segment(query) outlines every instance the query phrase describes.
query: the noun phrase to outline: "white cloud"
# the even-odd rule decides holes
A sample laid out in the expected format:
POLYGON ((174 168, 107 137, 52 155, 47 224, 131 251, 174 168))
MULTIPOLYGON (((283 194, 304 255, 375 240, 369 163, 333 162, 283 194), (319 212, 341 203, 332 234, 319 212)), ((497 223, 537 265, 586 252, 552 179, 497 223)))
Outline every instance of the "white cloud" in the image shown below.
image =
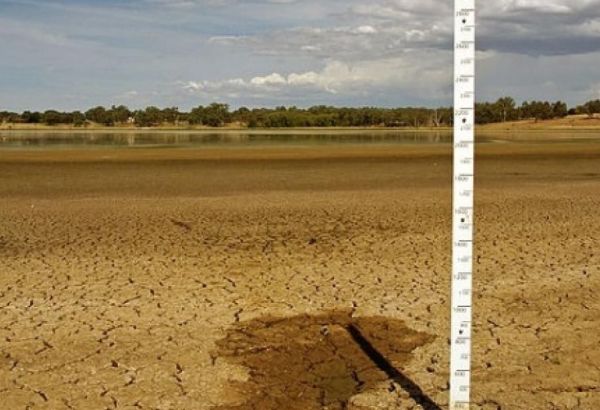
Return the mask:
MULTIPOLYGON (((132 106, 140 104, 191 106, 203 101, 230 99, 231 104, 267 105, 296 103, 375 104, 449 103, 450 99, 452 56, 452 2, 445 0, 250 0, 133 0, 126 2, 50 2, 42 0, 6 0, 10 3, 0 21, 0 53, 3 57, 0 73, 0 104, 8 108, 41 109, 50 106, 73 108, 113 103, 116 95, 126 99, 132 106), (138 94, 124 95, 125 90, 136 90, 138 94)), ((573 104, 599 96, 597 67, 600 62, 600 0, 478 0, 479 96, 488 99, 511 93, 517 98, 564 98, 573 104)))
POLYGON ((521 12, 526 10, 530 10, 542 13, 561 14, 565 14, 572 13, 595 4, 597 6, 597 2, 593 0, 496 0, 482 9, 489 13, 508 13, 521 12))
MULTIPOLYGON (((370 2, 348 1, 348 8, 343 22, 356 24, 295 27, 236 37, 213 38, 213 41, 252 50, 260 55, 290 56, 300 53, 319 58, 334 58, 348 60, 359 60, 397 55, 407 48, 425 48, 448 49, 452 40, 453 21, 452 3, 444 0, 382 0, 370 2)), ((498 0, 478 3, 478 28, 479 44, 482 49, 534 55, 573 54, 600 50, 600 0, 498 0)))
POLYGON ((310 52, 317 52, 321 51, 321 48, 319 46, 309 45, 305 45, 300 47, 301 51, 310 52))
POLYGON ((373 34, 377 33, 377 29, 370 25, 364 25, 357 27, 355 30, 356 33, 363 34, 373 34))
POLYGON ((135 90, 131 90, 124 93, 121 95, 125 98, 133 98, 138 96, 139 94, 139 92, 135 90))
POLYGON ((447 97, 451 71, 447 69, 450 53, 434 53, 408 52, 401 57, 350 63, 334 60, 327 63, 322 69, 317 71, 293 72, 286 75, 279 73, 253 77, 248 80, 234 79, 213 82, 207 81, 200 82, 190 81, 182 85, 183 89, 216 97, 233 92, 244 92, 276 95, 282 93, 292 97, 295 92, 299 96, 310 90, 316 92, 332 94, 359 95, 372 91, 395 90, 420 94, 421 98, 434 98, 438 99, 447 97))
MULTIPOLYGON (((151 4, 172 7, 190 7, 194 6, 209 7, 221 7, 230 6, 236 4, 244 3, 244 0, 143 0, 146 2, 151 4)), ((298 0, 254 0, 255 4, 264 3, 274 5, 280 4, 281 5, 294 3, 298 0)))
POLYGON ((204 86, 202 82, 191 81, 187 81, 189 82, 183 84, 182 87, 187 90, 192 91, 199 91, 204 89, 204 86))
POLYGON ((277 73, 273 73, 263 77, 258 76, 251 79, 250 84, 257 86, 275 86, 285 84, 287 84, 287 80, 281 75, 277 73))

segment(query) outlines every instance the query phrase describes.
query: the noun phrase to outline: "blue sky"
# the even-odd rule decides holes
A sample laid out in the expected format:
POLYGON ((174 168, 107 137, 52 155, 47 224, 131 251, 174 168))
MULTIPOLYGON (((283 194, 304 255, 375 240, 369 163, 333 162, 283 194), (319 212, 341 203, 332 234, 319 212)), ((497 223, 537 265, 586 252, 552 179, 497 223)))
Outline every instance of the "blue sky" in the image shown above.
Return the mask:
MULTIPOLYGON (((452 53, 452 1, 444 0, 250 0, 0 0, 0 110, 84 109, 96 105, 125 104, 133 108, 149 105, 190 107, 218 100, 236 106, 311 105, 315 104, 400 106, 450 104, 451 98, 452 53)), ((511 94, 518 99, 562 99, 572 104, 600 97, 600 0, 500 0, 479 2, 478 99, 483 100, 511 94)))

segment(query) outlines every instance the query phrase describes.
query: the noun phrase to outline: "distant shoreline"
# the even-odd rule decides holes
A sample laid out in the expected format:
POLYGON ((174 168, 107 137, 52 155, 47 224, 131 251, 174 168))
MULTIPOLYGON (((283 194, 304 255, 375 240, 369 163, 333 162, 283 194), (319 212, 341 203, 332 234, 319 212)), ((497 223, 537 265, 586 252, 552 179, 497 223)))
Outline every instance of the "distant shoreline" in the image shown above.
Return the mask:
POLYGON ((337 133, 341 132, 352 133, 378 132, 452 132, 452 127, 421 127, 417 128, 409 127, 287 127, 283 128, 265 127, 254 128, 240 127, 189 127, 185 126, 177 127, 172 126, 140 127, 120 127, 102 126, 84 127, 62 126, 51 126, 41 125, 33 127, 21 126, 18 125, 11 127, 4 125, 0 127, 0 131, 33 132, 65 132, 92 133, 96 132, 101 133, 161 133, 174 132, 208 134, 219 133, 276 134, 296 134, 301 133, 312 134, 316 132, 323 133, 337 133))
MULTIPOLYGON (((87 127, 78 127, 71 125, 59 125, 4 123, 0 125, 0 131, 35 132, 63 132, 92 133, 96 132, 109 133, 149 133, 174 132, 197 133, 233 133, 238 132, 267 134, 272 133, 281 134, 316 133, 337 133, 342 132, 353 133, 376 132, 452 132, 452 127, 386 127, 382 126, 364 127, 291 127, 280 128, 270 127, 252 128, 236 126, 211 127, 205 126, 158 126, 146 127, 124 126, 104 126, 95 124, 87 127)), ((480 125, 476 126, 478 131, 484 132, 563 131, 600 131, 600 117, 591 118, 584 115, 575 115, 559 119, 547 120, 528 120, 480 125)))

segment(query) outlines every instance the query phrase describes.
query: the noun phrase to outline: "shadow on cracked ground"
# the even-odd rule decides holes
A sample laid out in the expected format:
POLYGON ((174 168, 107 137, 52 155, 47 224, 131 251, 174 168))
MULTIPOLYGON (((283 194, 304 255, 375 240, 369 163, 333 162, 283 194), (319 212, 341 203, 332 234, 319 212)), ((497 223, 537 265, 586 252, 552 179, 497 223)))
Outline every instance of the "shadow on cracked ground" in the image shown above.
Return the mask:
POLYGON ((237 397, 236 403, 219 407, 220 410, 262 409, 345 409, 353 396, 388 380, 393 380, 409 393, 414 400, 428 409, 438 408, 414 383, 396 368, 409 361, 413 350, 432 341, 433 336, 410 329, 401 321, 378 316, 353 318, 350 310, 342 311, 330 311, 315 315, 301 315, 290 317, 262 317, 240 324, 229 330, 224 338, 217 342, 218 349, 217 356, 248 370, 248 380, 241 382, 230 382, 230 397, 237 397))

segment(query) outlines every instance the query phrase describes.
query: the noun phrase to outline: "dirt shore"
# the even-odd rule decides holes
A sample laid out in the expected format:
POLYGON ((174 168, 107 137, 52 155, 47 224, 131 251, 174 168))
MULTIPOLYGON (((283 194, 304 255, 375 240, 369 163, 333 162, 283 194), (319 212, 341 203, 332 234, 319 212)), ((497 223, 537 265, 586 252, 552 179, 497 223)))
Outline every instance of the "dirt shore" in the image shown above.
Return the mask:
MULTIPOLYGON (((447 408, 451 188, 451 148, 391 145, 272 148, 29 150, 0 150, 0 395, 4 408, 93 409, 408 409, 428 405, 424 397, 447 408), (388 368, 371 350, 378 350, 394 368, 388 368)), ((475 409, 600 409, 600 252, 600 142, 541 144, 483 144, 478 148, 477 171, 473 400, 475 409)))

